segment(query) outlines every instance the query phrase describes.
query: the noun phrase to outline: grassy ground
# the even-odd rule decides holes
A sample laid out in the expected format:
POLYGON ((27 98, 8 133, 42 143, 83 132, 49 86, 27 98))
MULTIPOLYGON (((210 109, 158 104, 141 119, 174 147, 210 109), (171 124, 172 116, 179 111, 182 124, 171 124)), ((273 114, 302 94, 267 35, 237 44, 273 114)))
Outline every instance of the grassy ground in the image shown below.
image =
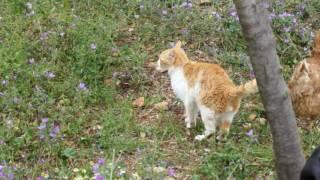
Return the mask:
MULTIPOLYGON (((213 1, 211 6, 202 7, 177 0, 162 1, 158 0, 102 0, 72 1, 68 0, 46 1, 4 0, 0 7, 0 132, 0 179, 89 179, 93 178, 124 179, 163 179, 172 176, 178 179, 250 179, 266 177, 275 178, 274 164, 270 131, 269 127, 263 123, 264 112, 258 95, 244 100, 240 112, 236 117, 228 139, 220 143, 213 138, 200 142, 194 142, 193 137, 204 129, 200 122, 195 128, 188 132, 184 126, 182 114, 182 106, 172 93, 169 87, 168 77, 153 70, 152 65, 160 51, 169 47, 179 39, 186 43, 185 48, 190 57, 195 60, 219 63, 225 68, 236 83, 242 83, 250 78, 250 68, 244 40, 231 1, 213 1), (132 104, 138 97, 144 97, 143 107, 139 107, 132 104), (161 102, 168 103, 168 107, 159 110, 156 104, 161 102)), ((318 0, 310 0, 301 2, 291 0, 284 5, 274 3, 263 5, 275 13, 270 17, 278 43, 278 51, 286 78, 290 77, 294 64, 308 55, 314 31, 320 28, 320 4, 318 0)), ((301 130, 302 143, 306 154, 310 152, 319 141, 320 135, 319 127, 307 130, 301 130)))

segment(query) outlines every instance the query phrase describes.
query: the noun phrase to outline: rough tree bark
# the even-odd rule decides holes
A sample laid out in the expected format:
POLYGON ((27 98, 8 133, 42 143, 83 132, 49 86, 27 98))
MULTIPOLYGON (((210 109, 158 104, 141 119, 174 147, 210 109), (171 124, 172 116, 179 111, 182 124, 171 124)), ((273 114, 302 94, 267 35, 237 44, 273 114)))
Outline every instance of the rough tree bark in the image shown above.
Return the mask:
POLYGON ((280 180, 298 180, 305 161, 300 146, 300 140, 298 132, 294 113, 292 107, 291 100, 288 94, 288 89, 281 72, 281 68, 276 50, 276 44, 269 21, 267 17, 267 11, 261 6, 257 4, 255 0, 233 0, 235 4, 244 36, 247 42, 247 46, 253 68, 266 112, 267 118, 271 128, 273 140, 273 147, 275 155, 276 166, 277 174, 280 180))

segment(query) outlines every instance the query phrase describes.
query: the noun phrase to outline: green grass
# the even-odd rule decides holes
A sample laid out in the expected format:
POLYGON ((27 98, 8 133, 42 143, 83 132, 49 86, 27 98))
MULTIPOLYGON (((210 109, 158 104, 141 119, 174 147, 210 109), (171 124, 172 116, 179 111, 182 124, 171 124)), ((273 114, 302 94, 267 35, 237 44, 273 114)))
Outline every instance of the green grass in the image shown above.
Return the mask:
MULTIPOLYGON (((179 0, 161 1, 134 0, 74 1, 65 0, 53 1, 30 1, 32 7, 27 6, 28 1, 23 0, 3 1, 0 8, 0 93, 0 163, 3 167, 1 178, 9 179, 12 175, 17 179, 43 177, 47 179, 91 179, 97 172, 109 179, 125 179, 141 177, 152 179, 162 179, 167 176, 168 167, 173 168, 178 179, 226 179, 232 177, 239 179, 250 179, 268 176, 275 178, 274 164, 270 131, 269 126, 249 121, 248 116, 255 112, 259 118, 265 116, 258 96, 249 98, 244 101, 240 112, 235 119, 231 132, 225 141, 219 142, 211 138, 200 143, 193 140, 194 136, 203 130, 203 124, 199 124, 188 133, 182 120, 182 105, 177 102, 168 86, 168 77, 149 68, 149 63, 155 61, 160 51, 166 48, 179 39, 186 43, 185 48, 189 56, 195 59, 208 56, 211 63, 214 58, 227 70, 234 81, 239 83, 249 79, 249 68, 245 42, 242 36, 239 22, 229 14, 229 9, 233 7, 232 1, 213 1, 212 6, 200 7, 194 4, 192 8, 178 7, 184 2, 179 0), (154 104, 165 100, 169 102, 169 110, 154 110, 154 104), (139 97, 145 97, 145 106, 140 108, 134 107, 131 102, 139 97), (254 137, 247 137, 245 133, 249 130, 242 127, 246 123, 251 123, 254 133, 254 137), (100 162, 99 169, 92 170, 99 160, 104 159, 104 163, 100 162), (249 108, 244 105, 253 103, 257 106, 249 108), (221 18, 214 16, 212 12, 220 13, 221 18), (43 122, 44 118, 48 118, 48 122, 43 122), (155 167, 161 168, 157 173, 155 167)), ((312 42, 311 32, 319 28, 320 6, 318 0, 310 0, 305 3, 305 9, 301 16, 297 16, 299 2, 289 0, 285 6, 274 5, 276 15, 287 11, 296 15, 297 25, 288 32, 284 32, 283 28, 292 25, 292 18, 276 18, 272 23, 278 43, 277 47, 285 78, 290 77, 294 65, 309 54, 304 48, 310 49, 312 42), (304 34, 299 32, 305 27, 304 34)), ((304 150, 309 153, 320 137, 320 131, 316 128, 309 131, 300 131, 304 150)))

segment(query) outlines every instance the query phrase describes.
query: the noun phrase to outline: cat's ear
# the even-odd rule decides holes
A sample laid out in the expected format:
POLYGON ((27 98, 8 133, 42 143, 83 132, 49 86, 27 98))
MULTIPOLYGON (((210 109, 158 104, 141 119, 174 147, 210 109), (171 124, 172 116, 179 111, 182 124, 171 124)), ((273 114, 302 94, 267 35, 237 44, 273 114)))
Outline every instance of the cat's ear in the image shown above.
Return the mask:
POLYGON ((180 39, 179 42, 178 40, 175 46, 175 48, 181 48, 182 43, 181 43, 180 39))
POLYGON ((302 61, 302 64, 300 68, 300 72, 309 72, 309 67, 308 63, 304 61, 303 63, 302 61))
POLYGON ((171 50, 168 55, 170 60, 174 60, 176 58, 176 54, 175 50, 171 50))

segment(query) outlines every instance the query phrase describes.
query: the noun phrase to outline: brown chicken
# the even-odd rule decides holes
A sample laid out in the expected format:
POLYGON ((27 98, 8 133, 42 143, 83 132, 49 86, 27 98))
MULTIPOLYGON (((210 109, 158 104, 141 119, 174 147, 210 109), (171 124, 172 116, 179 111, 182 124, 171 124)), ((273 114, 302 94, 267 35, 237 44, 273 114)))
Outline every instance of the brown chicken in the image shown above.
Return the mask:
POLYGON ((298 64, 295 69, 291 79, 288 84, 293 105, 296 116, 302 119, 314 120, 320 117, 320 31, 318 31, 315 38, 314 42, 314 46, 312 52, 311 57, 305 59, 298 64))

